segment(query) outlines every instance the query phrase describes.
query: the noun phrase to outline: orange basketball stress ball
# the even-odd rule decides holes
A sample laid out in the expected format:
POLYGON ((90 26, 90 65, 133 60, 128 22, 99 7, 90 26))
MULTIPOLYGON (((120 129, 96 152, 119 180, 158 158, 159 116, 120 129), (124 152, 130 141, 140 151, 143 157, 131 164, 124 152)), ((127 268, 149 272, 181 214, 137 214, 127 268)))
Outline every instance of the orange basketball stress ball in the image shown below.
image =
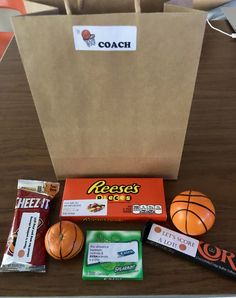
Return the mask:
POLYGON ((209 230, 213 225, 215 221, 215 209, 213 204, 209 198, 205 195, 197 191, 188 190, 181 193, 174 198, 171 204, 170 209, 170 215, 173 223, 176 227, 180 231, 185 234, 195 236, 203 234, 209 230))
POLYGON ((45 246, 47 251, 49 255, 58 260, 63 260, 70 259, 77 255, 81 250, 83 246, 84 241, 84 237, 82 232, 79 227, 75 224, 69 221, 62 221, 57 223, 50 227, 45 236, 45 246))

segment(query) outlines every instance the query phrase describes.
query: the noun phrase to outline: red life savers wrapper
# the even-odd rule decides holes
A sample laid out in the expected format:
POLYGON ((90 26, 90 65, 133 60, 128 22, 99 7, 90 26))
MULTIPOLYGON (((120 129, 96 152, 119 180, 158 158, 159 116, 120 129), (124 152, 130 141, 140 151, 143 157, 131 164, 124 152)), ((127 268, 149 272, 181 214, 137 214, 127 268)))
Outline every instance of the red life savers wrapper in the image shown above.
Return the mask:
POLYGON ((44 244, 44 238, 48 228, 49 212, 50 211, 49 206, 50 202, 59 191, 59 183, 55 183, 42 181, 26 180, 18 180, 17 195, 14 217, 7 243, 1 266, 1 271, 9 272, 13 272, 17 271, 21 272, 25 271, 38 272, 45 272, 45 260, 46 252, 44 244))
POLYGON ((173 254, 179 255, 188 259, 192 261, 229 276, 236 279, 236 257, 235 253, 219 248, 214 245, 204 242, 188 236, 184 234, 179 233, 154 223, 150 222, 146 225, 143 235, 143 242, 162 249, 173 254))

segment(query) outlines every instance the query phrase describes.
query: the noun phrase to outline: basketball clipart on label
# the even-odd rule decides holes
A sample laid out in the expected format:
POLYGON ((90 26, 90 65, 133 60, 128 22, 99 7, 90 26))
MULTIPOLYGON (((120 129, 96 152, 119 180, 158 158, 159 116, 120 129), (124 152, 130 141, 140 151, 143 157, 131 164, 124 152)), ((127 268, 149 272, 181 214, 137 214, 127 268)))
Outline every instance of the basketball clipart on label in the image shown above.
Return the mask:
POLYGON ((201 235, 205 233, 213 227, 215 220, 215 208, 212 202, 206 195, 202 193, 197 191, 187 190, 177 195, 173 200, 170 207, 170 215, 173 223, 178 230, 185 234, 192 236, 196 236, 201 235))
POLYGON ((45 246, 47 251, 49 255, 55 259, 60 260, 65 260, 70 259, 76 256, 81 250, 83 246, 84 241, 84 237, 82 232, 80 228, 74 223, 69 221, 62 221, 57 223, 50 227, 45 236, 45 246))

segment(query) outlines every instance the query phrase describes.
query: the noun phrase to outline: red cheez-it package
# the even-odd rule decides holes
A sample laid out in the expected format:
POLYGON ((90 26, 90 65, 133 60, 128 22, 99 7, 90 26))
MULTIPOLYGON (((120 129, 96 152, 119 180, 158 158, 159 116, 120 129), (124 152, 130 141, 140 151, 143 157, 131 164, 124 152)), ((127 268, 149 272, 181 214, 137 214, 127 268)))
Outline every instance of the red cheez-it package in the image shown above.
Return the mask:
POLYGON ((48 228, 49 206, 50 202, 59 191, 59 183, 54 183, 42 181, 24 180, 18 180, 17 195, 14 217, 11 228, 2 262, 1 269, 3 271, 24 271, 45 272, 45 257, 46 253, 44 243, 44 238, 48 228))
POLYGON ((66 179, 61 208, 60 213, 60 218, 74 221, 78 220, 89 221, 98 220, 103 221, 126 221, 131 220, 144 221, 148 220, 165 221, 167 217, 163 184, 163 179, 159 178, 79 178, 77 179, 66 179))

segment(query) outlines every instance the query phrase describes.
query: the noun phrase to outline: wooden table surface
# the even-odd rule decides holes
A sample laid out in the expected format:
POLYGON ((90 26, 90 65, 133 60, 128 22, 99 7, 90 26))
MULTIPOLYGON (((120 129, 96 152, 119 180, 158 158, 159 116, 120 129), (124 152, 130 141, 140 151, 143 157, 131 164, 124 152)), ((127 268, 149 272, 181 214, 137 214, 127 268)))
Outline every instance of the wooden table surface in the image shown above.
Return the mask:
MULTIPOLYGON (((200 238, 219 247, 236 251, 236 71, 236 42, 222 35, 207 28, 203 48, 190 118, 178 181, 165 181, 166 200, 168 209, 173 197, 181 191, 189 189, 198 190, 210 196, 216 208, 216 222, 211 231, 200 238)), ((17 273, 0 273, 0 296, 50 296, 117 295, 160 295, 183 294, 236 294, 236 281, 179 257, 170 255, 158 249, 143 245, 143 255, 144 281, 82 281, 81 277, 83 252, 71 261, 63 262, 47 259, 47 274, 17 273)), ((55 180, 54 173, 35 109, 27 81, 15 42, 13 42, 0 66, 0 199, 0 255, 2 256, 13 216, 16 193, 17 178, 55 180)), ((143 223, 84 223, 80 225, 84 231, 88 228, 105 229, 143 229, 143 223)), ((51 222, 57 221, 61 195, 52 203, 51 222)), ((226 30, 230 30, 226 23, 217 24, 226 30)))

